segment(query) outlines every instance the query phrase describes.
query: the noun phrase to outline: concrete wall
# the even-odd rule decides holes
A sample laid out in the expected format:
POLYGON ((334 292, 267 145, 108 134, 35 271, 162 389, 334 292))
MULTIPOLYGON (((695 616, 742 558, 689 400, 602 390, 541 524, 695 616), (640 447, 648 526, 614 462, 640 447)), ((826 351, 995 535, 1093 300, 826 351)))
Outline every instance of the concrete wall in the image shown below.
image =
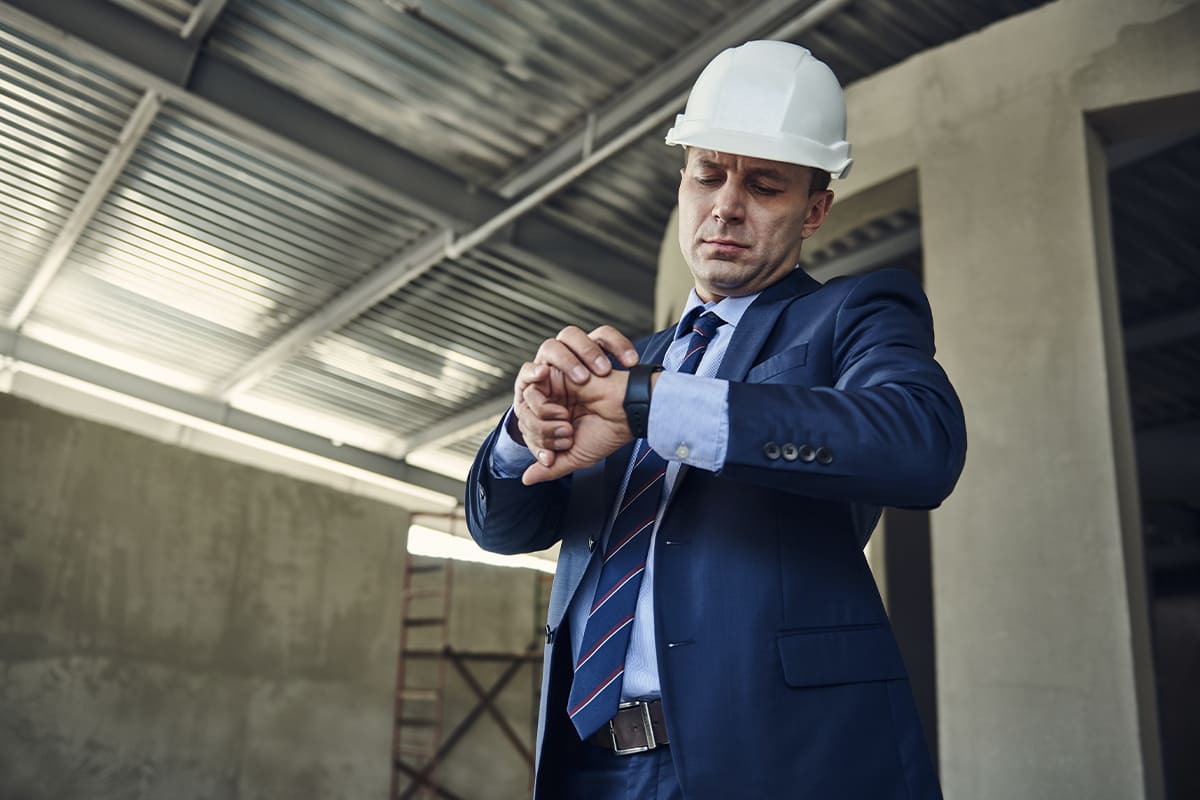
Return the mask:
POLYGON ((918 174, 926 287, 933 305, 941 359, 964 399, 970 443, 966 469, 954 496, 932 515, 940 758, 946 796, 980 798, 1158 798, 1162 791, 1134 471, 1111 264, 1102 142, 1089 123, 1090 113, 1200 91, 1200 7, 1192 3, 1061 0, 900 64, 850 88, 847 97, 857 164, 842 193, 850 197, 914 169, 918 174))
POLYGON ((249 798, 382 798, 387 796, 402 568, 408 514, 395 507, 176 448, 0 395, 0 797, 10 800, 249 798))

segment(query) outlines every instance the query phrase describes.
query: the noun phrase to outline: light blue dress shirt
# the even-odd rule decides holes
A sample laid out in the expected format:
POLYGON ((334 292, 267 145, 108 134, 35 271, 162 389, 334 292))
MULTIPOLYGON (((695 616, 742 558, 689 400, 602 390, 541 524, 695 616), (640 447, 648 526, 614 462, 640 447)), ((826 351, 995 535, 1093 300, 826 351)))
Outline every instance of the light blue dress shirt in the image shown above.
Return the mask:
MULTIPOLYGON (((737 324, 757 295, 724 299, 714 304, 704 304, 692 289, 677 327, 676 336, 664 358, 665 371, 656 381, 650 410, 647 439, 651 447, 668 462, 663 498, 659 508, 659 521, 683 465, 715 472, 723 465, 727 449, 728 427, 728 382, 714 378, 737 324), (683 358, 689 333, 677 330, 692 309, 703 304, 725 321, 706 350, 694 376, 675 373, 683 358)), ((622 700, 655 698, 660 696, 653 617, 654 544, 659 526, 656 521, 638 598, 622 684, 622 700)), ((589 605, 599 579, 600 558, 592 559, 568 611, 574 660, 578 660, 589 605)), ((508 435, 505 425, 493 448, 491 470, 496 477, 517 478, 535 461, 528 449, 508 435)), ((631 470, 628 466, 607 524, 610 525, 631 470)))

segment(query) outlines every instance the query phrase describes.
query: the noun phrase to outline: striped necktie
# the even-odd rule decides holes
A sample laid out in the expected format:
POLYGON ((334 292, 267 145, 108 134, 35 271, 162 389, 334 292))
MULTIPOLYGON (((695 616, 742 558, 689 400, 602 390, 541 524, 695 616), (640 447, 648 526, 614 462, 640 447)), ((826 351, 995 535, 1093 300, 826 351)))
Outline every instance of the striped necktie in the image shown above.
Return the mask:
MULTIPOLYGON (((663 491, 667 462, 650 448, 645 439, 639 439, 634 446, 632 468, 608 538, 594 601, 590 609, 568 702, 568 713, 582 739, 586 739, 615 715, 621 692, 622 678, 638 594, 649 551, 649 545, 663 491)), ((694 374, 716 329, 725 322, 713 312, 706 312, 694 321, 679 372, 694 374)))

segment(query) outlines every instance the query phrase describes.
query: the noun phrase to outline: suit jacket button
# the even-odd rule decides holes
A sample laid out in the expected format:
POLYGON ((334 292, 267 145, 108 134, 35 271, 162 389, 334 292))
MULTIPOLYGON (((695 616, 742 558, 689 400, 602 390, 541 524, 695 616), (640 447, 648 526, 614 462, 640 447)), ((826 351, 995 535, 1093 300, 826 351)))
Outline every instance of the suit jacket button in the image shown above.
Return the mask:
POLYGON ((772 441, 765 444, 763 448, 763 455, 769 460, 777 460, 781 454, 781 448, 776 442, 772 441))
POLYGON ((596 543, 595 537, 588 537, 588 548, 589 552, 594 551, 596 543))
POLYGON ((803 444, 798 449, 798 455, 801 461, 807 463, 811 463, 816 457, 816 451, 809 444, 803 444))
POLYGON ((829 448, 822 446, 816 450, 815 457, 818 463, 825 465, 830 464, 833 460, 833 453, 829 448))
POLYGON ((796 460, 799 454, 797 446, 790 442, 784 444, 781 449, 782 457, 787 461, 791 462, 796 460))

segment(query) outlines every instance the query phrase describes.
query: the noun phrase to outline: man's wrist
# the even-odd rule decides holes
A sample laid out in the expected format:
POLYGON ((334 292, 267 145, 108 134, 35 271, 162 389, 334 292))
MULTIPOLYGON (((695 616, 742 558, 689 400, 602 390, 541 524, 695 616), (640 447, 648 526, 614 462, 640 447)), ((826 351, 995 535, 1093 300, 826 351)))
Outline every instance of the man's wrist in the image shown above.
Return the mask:
POLYGON ((663 369, 662 365, 652 364, 638 364, 628 370, 628 377, 623 405, 627 424, 634 439, 645 438, 647 434, 653 381, 655 374, 663 369))

